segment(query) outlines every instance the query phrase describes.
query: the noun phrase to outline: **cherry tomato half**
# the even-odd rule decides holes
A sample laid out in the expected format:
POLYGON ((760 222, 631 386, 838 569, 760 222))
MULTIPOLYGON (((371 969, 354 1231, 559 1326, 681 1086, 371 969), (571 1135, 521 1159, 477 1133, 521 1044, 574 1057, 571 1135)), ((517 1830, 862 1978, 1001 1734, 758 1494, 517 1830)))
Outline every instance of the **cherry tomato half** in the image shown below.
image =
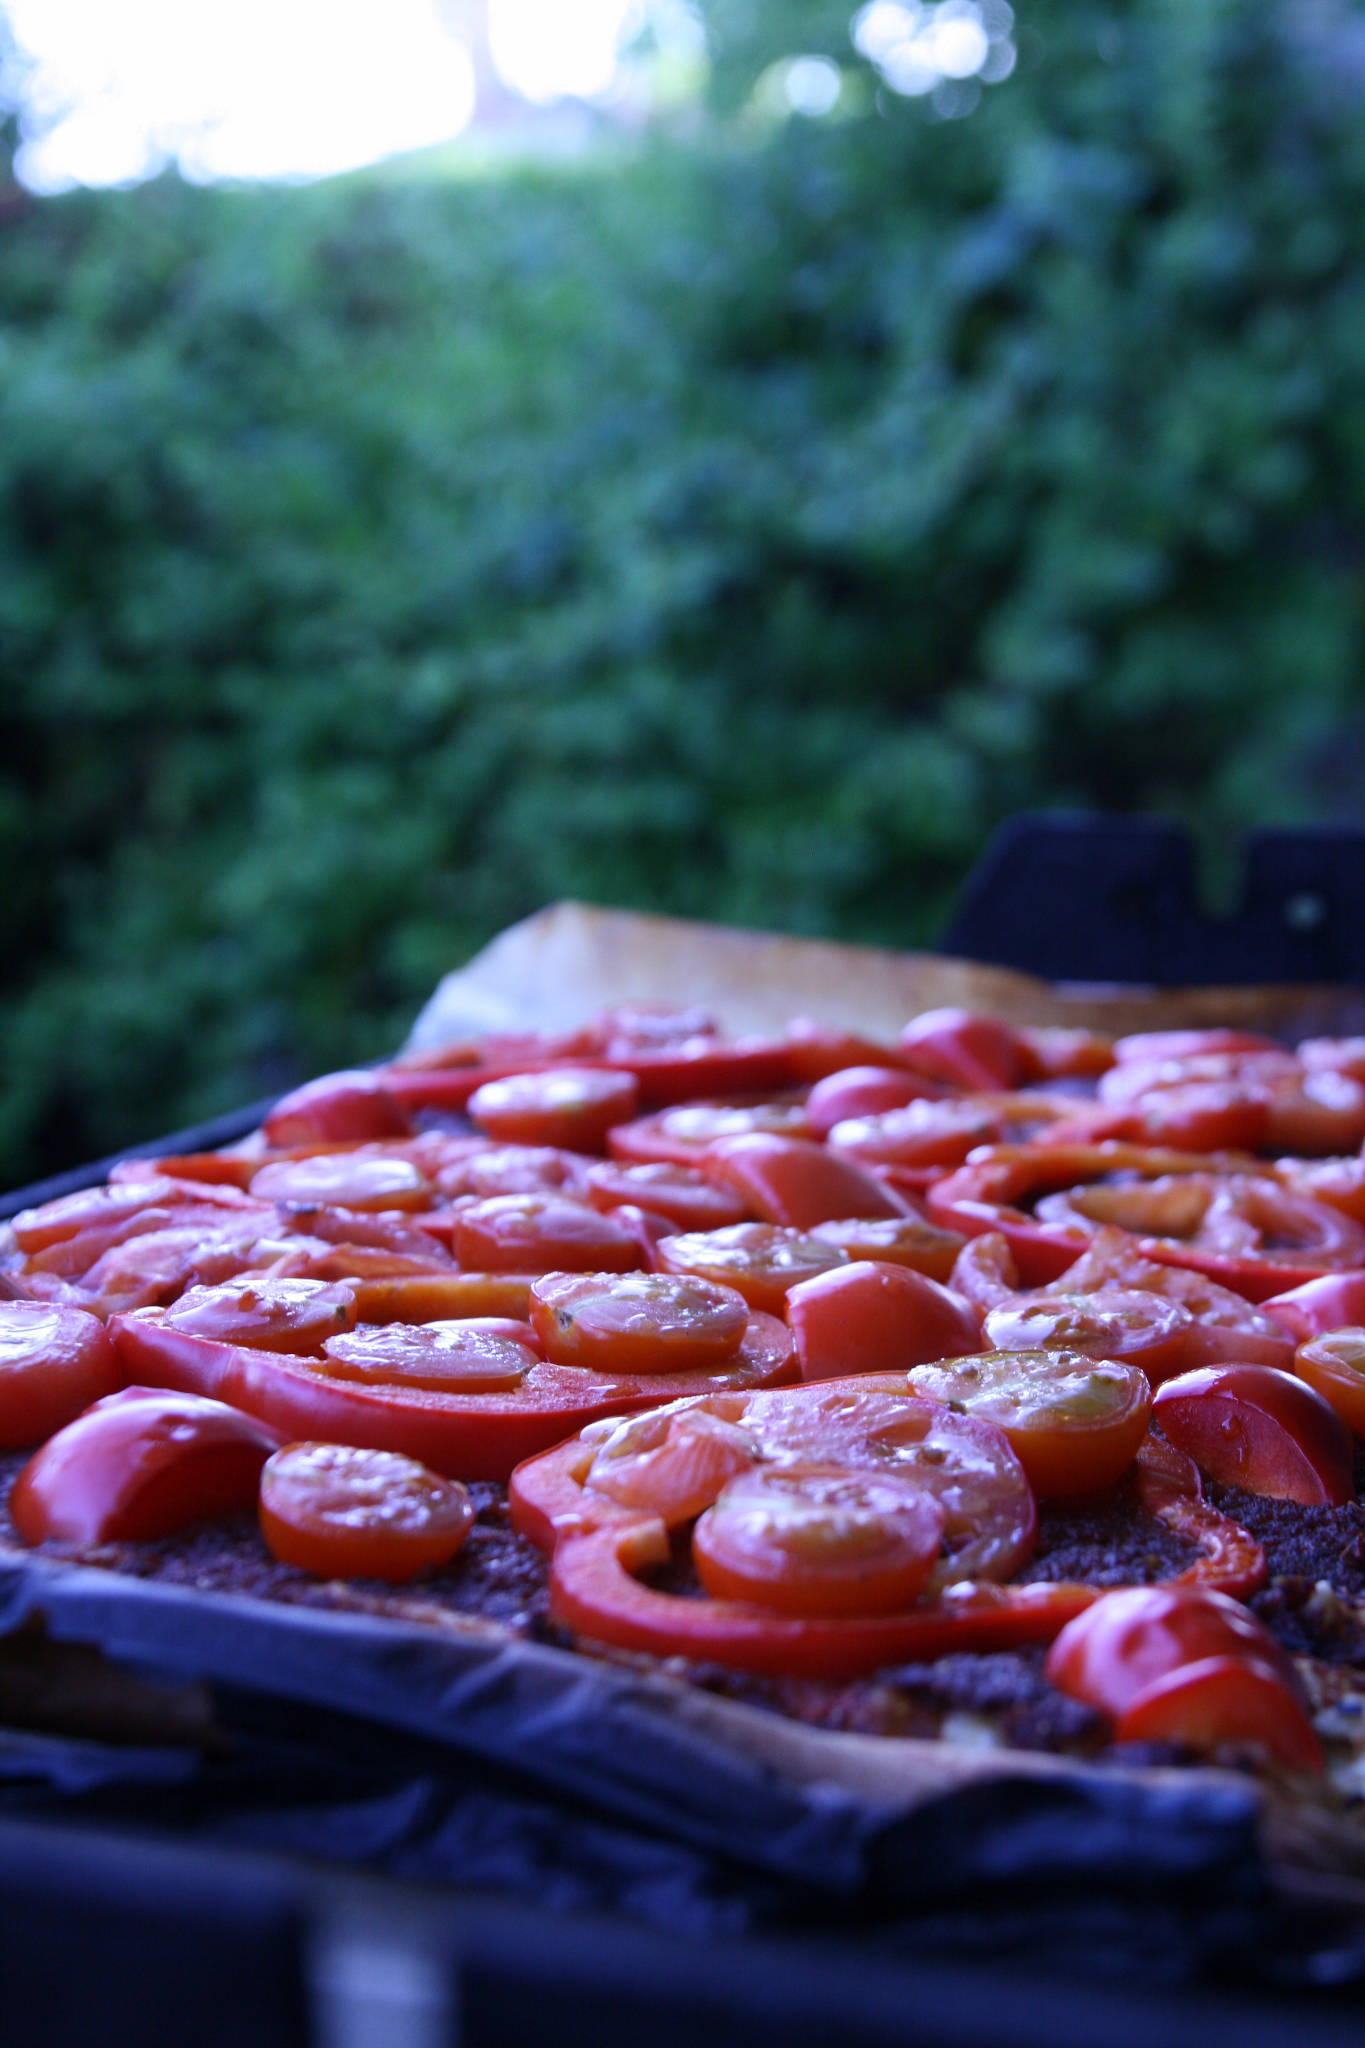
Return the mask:
POLYGON ((794 1615, 877 1614, 908 1606, 925 1587, 939 1550, 945 1521, 943 1505, 906 1475, 793 1464, 753 1468, 730 1480, 693 1530, 693 1557, 702 1582, 714 1597, 749 1601, 794 1615))
POLYGON ((0 1449, 16 1449, 39 1443, 101 1397, 113 1393, 123 1380, 105 1325, 95 1316, 79 1308, 48 1303, 0 1300, 0 1449))
POLYGON ((396 1452, 322 1443, 298 1443, 276 1452, 261 1472, 259 1513, 263 1537, 274 1557, 321 1577, 370 1577, 397 1584, 450 1561, 463 1544, 475 1517, 465 1486, 433 1473, 414 1459, 396 1452))
POLYGON ((739 1291, 695 1276, 659 1273, 642 1274, 550 1274, 535 1282, 530 1292, 530 1319, 551 1360, 607 1374, 668 1372, 721 1366, 737 1354, 750 1320, 749 1306, 739 1291))
POLYGON ((1045 1498, 1095 1491, 1112 1484, 1132 1462, 1146 1433, 1152 1399, 1146 1377, 1137 1365, 1061 1350, 988 1352, 916 1367, 908 1376, 913 1391, 948 1404, 955 1411, 993 1423, 1003 1431, 1037 1494, 1045 1498))
POLYGON ((609 1129, 634 1117, 639 1099, 639 1087, 633 1074, 612 1070, 565 1066, 486 1081, 469 1098, 468 1114, 479 1129, 506 1143, 560 1147, 587 1153, 601 1151, 609 1129))

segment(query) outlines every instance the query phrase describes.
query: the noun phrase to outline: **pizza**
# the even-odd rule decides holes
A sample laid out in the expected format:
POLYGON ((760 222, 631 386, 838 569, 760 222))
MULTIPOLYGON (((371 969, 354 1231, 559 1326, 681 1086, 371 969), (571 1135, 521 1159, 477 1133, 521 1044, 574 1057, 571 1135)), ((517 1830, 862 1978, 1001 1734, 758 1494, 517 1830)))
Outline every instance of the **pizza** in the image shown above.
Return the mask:
POLYGON ((733 1037, 703 1011, 620 1006, 571 1031, 486 1034, 308 1085, 278 1103, 253 1135, 218 1152, 120 1161, 106 1183, 16 1215, 0 1247, 0 1550, 38 1566, 95 1568, 111 1579, 436 1629, 466 1622, 575 1659, 575 1669, 663 1674, 672 1686, 829 1734, 1114 1769, 1224 1766, 1285 1794, 1351 1839, 1365 1790, 1365 1520, 1358 1449, 1365 1419, 1365 1039, 1316 1037, 1292 1047, 1242 1027, 1132 1033, 1020 1026, 961 1007, 919 1013, 893 1038, 809 1024, 733 1037))

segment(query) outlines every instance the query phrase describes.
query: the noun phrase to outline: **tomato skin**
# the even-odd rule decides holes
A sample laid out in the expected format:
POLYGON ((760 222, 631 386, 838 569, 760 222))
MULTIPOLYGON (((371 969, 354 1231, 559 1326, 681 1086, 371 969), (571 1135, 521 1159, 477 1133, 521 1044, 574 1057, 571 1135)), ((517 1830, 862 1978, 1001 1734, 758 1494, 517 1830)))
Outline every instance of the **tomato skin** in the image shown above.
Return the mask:
POLYGON ((602 1150, 609 1129, 634 1117, 639 1101, 639 1086, 630 1072, 566 1066, 484 1082, 469 1098, 468 1113, 478 1128, 503 1143, 557 1147, 588 1153, 602 1150))
POLYGON ((1015 1030, 994 1017, 957 1008, 942 1008, 925 1012, 908 1022, 900 1036, 900 1054, 907 1065, 934 1078, 971 1090, 1012 1089, 1020 1083, 1028 1067, 1028 1057, 1015 1030))
POLYGON ((368 1140, 411 1135, 412 1125, 406 1113, 380 1076, 367 1070, 349 1070, 317 1078, 281 1098, 267 1114, 261 1127, 270 1145, 287 1146, 315 1140, 368 1140))
POLYGON ((84 1545, 157 1538, 254 1502, 260 1468, 281 1440, 277 1432, 227 1405, 193 1395, 134 1386, 103 1398, 47 1441, 20 1474, 11 1493, 10 1510, 16 1529, 27 1544, 56 1540, 84 1545))
POLYGON ((709 1176, 735 1190, 759 1220, 805 1231, 822 1222, 853 1217, 889 1218, 905 1214, 908 1204, 855 1162, 810 1141, 753 1132, 721 1141, 710 1149, 705 1169, 709 1176))
POLYGON ((854 1261, 798 1283, 787 1295, 786 1318, 795 1338, 803 1381, 841 1379, 865 1373, 907 1370, 927 1361, 981 1350, 980 1317, 971 1305, 914 1269, 886 1262, 854 1261))
POLYGON ((1235 1602, 1215 1593, 1172 1587, 1125 1588, 1106 1594, 1062 1631, 1051 1647, 1044 1670, 1055 1687, 1099 1709, 1113 1721, 1118 1741, 1168 1740, 1199 1748, 1243 1740, 1258 1741, 1274 1760, 1292 1769, 1322 1769, 1322 1747, 1299 1699, 1293 1665, 1272 1634, 1235 1602))
POLYGON ((0 1449, 19 1449, 40 1443, 102 1397, 113 1394, 122 1384, 122 1375, 108 1334, 98 1317, 72 1305, 0 1300, 0 1449))
POLYGON ((393 1452, 303 1441, 278 1450, 267 1462, 260 1477, 259 1517, 263 1538, 275 1558, 321 1577, 370 1577, 398 1585, 450 1561, 463 1544, 475 1517, 472 1502, 463 1485, 430 1471, 414 1459, 393 1452))
POLYGON ((1329 1403, 1302 1380, 1261 1365, 1205 1367, 1167 1381, 1154 1398, 1154 1413, 1167 1437, 1219 1482, 1306 1505, 1342 1505, 1355 1498, 1351 1434, 1329 1403))

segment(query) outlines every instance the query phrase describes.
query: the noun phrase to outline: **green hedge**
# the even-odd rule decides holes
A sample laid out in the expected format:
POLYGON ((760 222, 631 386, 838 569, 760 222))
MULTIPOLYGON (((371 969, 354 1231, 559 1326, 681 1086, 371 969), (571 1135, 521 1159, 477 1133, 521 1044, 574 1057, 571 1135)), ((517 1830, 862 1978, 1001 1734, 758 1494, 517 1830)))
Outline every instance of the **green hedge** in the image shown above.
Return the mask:
POLYGON ((1365 771, 1360 655, 1365 578, 1365 120, 1338 53, 1254 0, 1025 8, 1016 71, 963 120, 884 94, 852 61, 842 9, 719 0, 710 11, 718 107, 698 132, 494 177, 369 176, 303 189, 205 190, 167 178, 125 193, 0 205, 0 923, 9 971, 0 1012, 0 1173, 10 1183, 393 1044, 438 973, 509 921, 560 895, 897 943, 927 941, 991 824, 1023 805, 1149 806, 1191 819, 1214 863, 1248 821, 1358 815, 1365 771), (742 111, 762 70, 785 52, 828 49, 850 67, 835 115, 764 126, 742 111))

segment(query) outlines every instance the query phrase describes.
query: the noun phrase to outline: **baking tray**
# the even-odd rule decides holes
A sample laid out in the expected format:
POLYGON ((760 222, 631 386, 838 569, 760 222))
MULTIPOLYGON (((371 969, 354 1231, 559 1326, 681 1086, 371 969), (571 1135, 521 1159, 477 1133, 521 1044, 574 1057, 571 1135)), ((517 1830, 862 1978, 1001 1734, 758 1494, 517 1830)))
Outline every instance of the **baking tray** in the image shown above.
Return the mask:
MULTIPOLYGON (((1278 1971, 1299 1988, 1361 1975, 1358 1902, 1350 1881, 1314 1876, 1315 1844, 1277 1838, 1267 1861, 1265 1817, 1248 1785, 1204 1772, 1151 1778, 812 1733, 648 1675, 495 1639, 468 1624, 413 1627, 196 1595, 22 1555, 0 1565, 0 1627, 42 1620, 54 1639, 85 1644, 163 1687, 193 1679, 227 1703, 236 1767, 255 1774, 254 1839, 263 1847, 457 1884, 470 1865, 461 1815, 482 1796, 504 1890, 565 1885, 576 1908, 577 1844, 593 1829, 601 1854, 595 1903, 640 1918, 639 1858, 663 1857, 663 1893, 700 1924, 752 1926, 800 1921, 893 1930, 904 1948, 930 1929, 936 1946, 1011 1953, 1011 1927, 1029 1955, 1075 1966, 1080 1928, 1088 1965, 1133 1971, 1157 1949, 1172 1983, 1208 1982, 1232 1968, 1262 1982, 1278 1971), (401 1775, 368 1791, 389 1819, 356 1836, 353 1789, 319 1730, 384 1728, 401 1775), (305 1711, 315 1778, 303 1813, 287 1796, 291 1768, 279 1762, 279 1723, 305 1711), (528 1799, 559 1844, 548 1871, 502 1830, 528 1799), (454 1817, 443 1831, 411 1787, 446 1785, 454 1817), (421 1748, 422 1774, 402 1776, 408 1743, 421 1748), (1288 1853, 1295 1882, 1278 1883, 1288 1853)), ((1253 989, 1144 990, 1053 986, 1016 971, 560 905, 513 929, 440 987, 414 1027, 413 1046, 513 1023, 558 1026, 610 1001, 712 1002, 733 1028, 768 1029, 794 1013, 891 1032, 914 1010, 943 1002, 976 1003, 1022 1022, 1082 1022, 1110 1030, 1231 1018, 1285 1034, 1360 1028, 1360 992, 1305 984, 1253 989)), ((193 1810, 207 1840, 231 1842, 242 1786, 221 1763, 175 1746, 141 1751, 49 1739, 0 1767, 10 1810, 139 1820, 193 1810)), ((260 1107, 140 1149, 226 1142, 259 1119, 260 1107)), ((6 1212, 59 1190, 49 1184, 11 1197, 6 1212)), ((103 1161, 61 1184, 100 1179, 103 1161)))

